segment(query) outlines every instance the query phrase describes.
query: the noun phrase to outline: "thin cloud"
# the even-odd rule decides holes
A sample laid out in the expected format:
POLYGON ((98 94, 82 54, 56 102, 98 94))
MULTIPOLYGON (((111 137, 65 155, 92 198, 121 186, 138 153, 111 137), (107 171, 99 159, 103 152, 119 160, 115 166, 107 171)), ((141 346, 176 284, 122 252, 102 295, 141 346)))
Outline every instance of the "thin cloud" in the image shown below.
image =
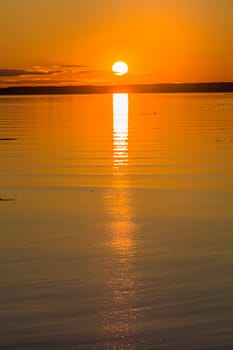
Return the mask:
POLYGON ((48 72, 36 71, 25 70, 15 69, 0 69, 0 76, 3 77, 15 77, 24 76, 45 75, 49 75, 57 73, 60 73, 60 71, 46 71, 48 72))
POLYGON ((55 67, 68 68, 87 68, 88 66, 87 65, 83 65, 71 64, 66 64, 64 65, 57 66, 55 67))
POLYGON ((9 80, 5 79, 7 80, 0 80, 0 87, 7 86, 54 86, 74 85, 82 85, 84 81, 80 81, 76 79, 63 79, 65 80, 57 79, 53 79, 55 80, 49 79, 29 79, 25 80, 25 79, 16 80, 16 79, 9 80))
POLYGON ((30 67, 26 69, 6 68, 0 68, 0 86, 20 86, 25 85, 25 86, 48 85, 83 85, 88 84, 92 82, 101 84, 106 79, 106 72, 99 70, 93 69, 94 67, 86 65, 76 65, 69 64, 65 65, 61 65, 45 66, 37 65, 30 67), (102 79, 105 77, 103 81, 102 79))
POLYGON ((80 71, 74 71, 75 74, 82 74, 80 75, 85 74, 91 74, 100 73, 98 71, 90 70, 84 70, 80 71))

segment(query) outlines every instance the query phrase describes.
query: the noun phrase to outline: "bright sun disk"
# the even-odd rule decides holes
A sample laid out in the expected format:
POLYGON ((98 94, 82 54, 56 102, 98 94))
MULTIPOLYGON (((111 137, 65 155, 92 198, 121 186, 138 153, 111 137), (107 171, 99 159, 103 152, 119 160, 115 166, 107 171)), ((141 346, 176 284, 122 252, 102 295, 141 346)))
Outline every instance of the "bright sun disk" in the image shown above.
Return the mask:
POLYGON ((115 62, 112 67, 112 71, 113 71, 115 75, 120 76, 121 76, 127 73, 128 71, 128 66, 125 62, 121 61, 117 61, 119 62, 115 62))

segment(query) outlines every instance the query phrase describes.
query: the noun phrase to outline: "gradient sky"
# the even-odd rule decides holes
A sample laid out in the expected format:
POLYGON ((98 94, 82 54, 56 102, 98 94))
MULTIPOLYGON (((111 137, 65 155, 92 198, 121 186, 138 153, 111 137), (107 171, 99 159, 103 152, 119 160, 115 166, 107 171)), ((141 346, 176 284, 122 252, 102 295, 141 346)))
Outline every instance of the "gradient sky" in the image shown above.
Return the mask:
POLYGON ((0 0, 0 86, 15 85, 49 85, 53 84, 60 85, 126 83, 153 83, 176 82, 219 81, 233 81, 233 0, 117 0, 0 0), (111 71, 112 64, 118 60, 123 60, 129 64, 129 73, 123 77, 115 77, 111 71))

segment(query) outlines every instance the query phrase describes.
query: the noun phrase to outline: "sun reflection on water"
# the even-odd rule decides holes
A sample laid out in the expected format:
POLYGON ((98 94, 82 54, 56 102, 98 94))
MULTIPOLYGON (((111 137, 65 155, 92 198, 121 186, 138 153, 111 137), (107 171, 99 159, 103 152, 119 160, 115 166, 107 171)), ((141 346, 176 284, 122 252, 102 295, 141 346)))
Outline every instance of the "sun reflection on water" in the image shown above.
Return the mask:
POLYGON ((128 165, 128 94, 126 93, 122 94, 118 93, 119 94, 113 94, 113 158, 114 174, 122 174, 122 166, 128 165))
MULTIPOLYGON (((122 186, 121 177, 113 176, 113 187, 105 192, 105 209, 108 216, 106 244, 109 250, 110 255, 106 264, 107 276, 107 283, 110 293, 110 298, 105 316, 105 330, 107 334, 107 340, 105 344, 105 349, 136 349, 136 341, 135 336, 136 332, 137 304, 138 295, 137 291, 135 263, 136 239, 137 226, 134 219, 134 213, 132 204, 131 191, 128 187, 127 181, 124 181, 124 186, 122 186)), ((113 94, 113 175, 123 175, 126 171, 128 164, 128 94, 113 94)))
POLYGON ((136 308, 138 296, 137 290, 135 265, 136 239, 137 226, 134 220, 134 215, 131 203, 131 194, 129 188, 115 188, 107 190, 105 197, 105 205, 109 218, 107 228, 108 233, 107 238, 106 245, 109 249, 110 253, 110 257, 107 262, 107 284, 111 293, 109 306, 105 318, 105 330, 110 340, 105 344, 105 349, 121 348, 133 350, 136 349, 135 342, 137 310, 136 308))

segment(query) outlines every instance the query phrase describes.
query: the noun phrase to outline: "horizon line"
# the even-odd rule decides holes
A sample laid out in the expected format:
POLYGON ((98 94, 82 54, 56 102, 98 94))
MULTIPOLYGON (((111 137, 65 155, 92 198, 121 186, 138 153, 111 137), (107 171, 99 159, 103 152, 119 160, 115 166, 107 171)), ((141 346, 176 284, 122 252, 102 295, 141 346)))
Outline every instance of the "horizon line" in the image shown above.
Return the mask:
POLYGON ((0 95, 10 95, 17 94, 15 95, 40 94, 85 94, 118 93, 173 93, 180 92, 184 93, 201 92, 233 92, 233 82, 197 82, 193 83, 187 82, 185 83, 163 83, 141 84, 119 84, 115 85, 111 84, 105 85, 63 85, 65 86, 52 85, 14 86, 0 87, 0 95))

